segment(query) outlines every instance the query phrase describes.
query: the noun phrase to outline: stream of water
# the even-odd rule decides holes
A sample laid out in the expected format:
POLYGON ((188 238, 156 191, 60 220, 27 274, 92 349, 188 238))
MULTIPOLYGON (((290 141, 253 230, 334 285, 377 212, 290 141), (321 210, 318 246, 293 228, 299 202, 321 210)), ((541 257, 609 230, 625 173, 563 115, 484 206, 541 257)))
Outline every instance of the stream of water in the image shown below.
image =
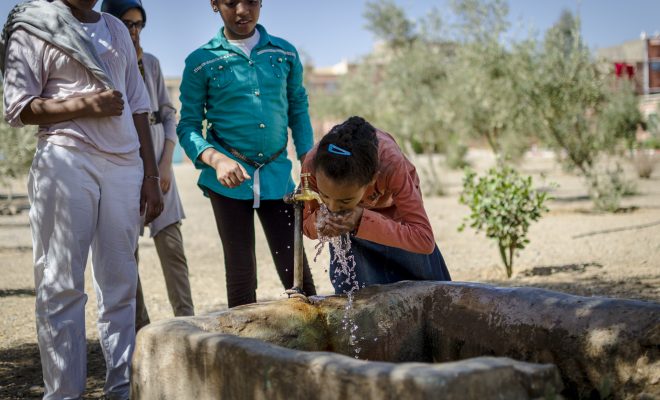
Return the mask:
MULTIPOLYGON (((360 340, 364 340, 363 337, 358 338, 358 326, 353 316, 354 294, 360 289, 360 285, 356 277, 354 256, 351 253, 351 241, 348 233, 340 236, 330 237, 324 237, 319 235, 319 242, 316 246, 317 251, 314 258, 315 263, 327 242, 332 249, 330 263, 337 266, 334 270, 333 275, 331 278, 333 285, 342 285, 350 289, 344 289, 344 294, 348 295, 342 319, 342 329, 348 332, 349 336, 349 344, 354 354, 354 358, 359 358, 359 354, 361 350, 359 344, 360 340)), ((317 217, 317 229, 323 225, 330 212, 325 205, 321 205, 317 217)))

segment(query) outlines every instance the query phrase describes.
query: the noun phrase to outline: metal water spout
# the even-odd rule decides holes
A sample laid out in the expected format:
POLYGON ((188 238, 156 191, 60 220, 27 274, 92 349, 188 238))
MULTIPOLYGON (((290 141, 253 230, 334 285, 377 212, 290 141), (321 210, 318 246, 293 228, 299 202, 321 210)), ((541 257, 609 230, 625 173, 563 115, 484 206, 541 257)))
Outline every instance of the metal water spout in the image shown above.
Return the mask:
POLYGON ((300 183, 295 191, 284 196, 285 203, 292 204, 294 208, 294 276, 293 287, 286 291, 289 297, 299 297, 308 300, 303 290, 303 256, 304 252, 303 247, 302 214, 304 207, 304 201, 316 200, 320 205, 322 202, 320 196, 316 192, 309 188, 309 173, 301 173, 300 178, 300 183))

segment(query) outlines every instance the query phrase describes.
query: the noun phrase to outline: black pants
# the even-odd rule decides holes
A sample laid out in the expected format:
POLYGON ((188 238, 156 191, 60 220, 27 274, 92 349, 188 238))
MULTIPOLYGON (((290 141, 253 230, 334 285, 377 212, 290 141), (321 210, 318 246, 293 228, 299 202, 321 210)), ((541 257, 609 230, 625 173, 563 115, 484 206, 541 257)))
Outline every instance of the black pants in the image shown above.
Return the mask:
MULTIPOLYGON (((285 289, 293 287, 294 241, 294 207, 281 200, 262 200, 259 208, 253 209, 253 200, 239 200, 226 197, 208 190, 224 252, 228 301, 228 306, 232 307, 256 302, 257 275, 255 247, 254 213, 255 209, 261 223, 280 279, 285 289)), ((304 273, 303 290, 306 295, 315 295, 316 291, 307 260, 304 255, 304 273)))

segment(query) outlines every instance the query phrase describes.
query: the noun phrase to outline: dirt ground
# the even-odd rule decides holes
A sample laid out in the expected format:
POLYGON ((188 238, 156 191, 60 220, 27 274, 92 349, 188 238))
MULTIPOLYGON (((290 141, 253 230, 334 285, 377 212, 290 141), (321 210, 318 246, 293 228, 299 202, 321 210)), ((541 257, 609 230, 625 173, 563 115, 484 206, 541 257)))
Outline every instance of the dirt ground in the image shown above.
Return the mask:
MULTIPOLYGON (((469 229, 458 233, 457 228, 468 213, 467 207, 458 203, 462 172, 442 170, 441 179, 447 194, 440 197, 426 197, 425 203, 439 245, 454 280, 487 283, 500 286, 533 286, 585 296, 605 296, 659 302, 660 295, 660 170, 649 180, 636 180, 637 194, 623 199, 623 213, 594 213, 581 179, 564 173, 548 153, 535 153, 528 156, 520 166, 522 172, 534 176, 535 186, 546 187, 553 181, 560 186, 551 192, 555 199, 549 205, 551 211, 531 227, 529 237, 531 242, 514 261, 514 278, 506 279, 495 242, 469 229)), ((43 391, 35 329, 31 242, 27 214, 25 210, 17 214, 0 216, 0 362, 0 399, 39 398, 43 391)), ((198 173, 189 163, 175 166, 176 177, 187 216, 182 227, 196 313, 201 314, 226 308, 223 256, 208 200, 202 196, 195 183, 198 173)), ((159 263, 152 240, 140 238, 140 272, 146 301, 152 321, 173 317, 159 263)), ((101 397, 105 371, 95 325, 96 302, 89 272, 86 278, 89 300, 86 308, 88 345, 88 399, 101 397)), ((260 228, 257 228, 258 296, 259 301, 285 298, 260 228)), ((326 268, 328 258, 326 249, 311 267, 319 294, 328 294, 332 292, 326 268)), ((486 152, 472 151, 469 158, 478 170, 483 170, 494 161, 486 152)), ((11 205, 16 210, 26 209, 24 182, 16 182, 14 186, 17 196, 11 205)), ((315 243, 305 239, 308 258, 313 259, 315 243)), ((7 202, 0 197, 0 212, 7 207, 7 202)), ((635 178, 632 169, 627 169, 628 177, 635 178)))

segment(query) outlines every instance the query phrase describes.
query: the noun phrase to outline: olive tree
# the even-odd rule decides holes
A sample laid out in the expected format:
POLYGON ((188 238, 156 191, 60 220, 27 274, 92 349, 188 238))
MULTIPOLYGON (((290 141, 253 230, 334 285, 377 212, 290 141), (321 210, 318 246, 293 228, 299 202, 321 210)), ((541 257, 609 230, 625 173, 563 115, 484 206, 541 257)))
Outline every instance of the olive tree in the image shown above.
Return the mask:
POLYGON ((451 81, 456 83, 448 89, 455 93, 456 126, 462 138, 484 141, 496 155, 517 161, 529 147, 540 121, 528 99, 529 93, 526 88, 533 74, 530 63, 533 46, 529 43, 513 43, 506 47, 493 39, 487 42, 465 44, 458 49, 457 65, 451 81))
POLYGON ((367 26, 382 42, 381 49, 364 58, 352 73, 342 79, 338 93, 327 95, 325 99, 319 99, 312 93, 312 112, 319 116, 342 119, 352 115, 360 115, 394 135, 410 157, 420 153, 426 154, 426 162, 418 165, 425 182, 425 190, 436 195, 442 192, 435 154, 443 151, 450 145, 456 142, 451 128, 452 110, 443 94, 447 84, 447 71, 453 51, 453 44, 437 40, 443 24, 438 13, 433 11, 427 17, 415 22, 407 18, 403 10, 390 0, 368 2, 366 14, 367 26))
POLYGON ((522 86, 514 84, 516 73, 512 53, 499 43, 497 37, 482 42, 492 31, 505 32, 507 8, 502 0, 462 0, 453 2, 454 19, 464 22, 450 26, 443 23, 443 18, 437 10, 433 10, 424 18, 413 22, 392 0, 367 1, 366 25, 382 42, 381 48, 361 61, 354 72, 342 79, 338 92, 312 101, 313 112, 318 116, 341 118, 358 113, 381 127, 393 133, 409 153, 424 153, 428 162, 419 166, 427 182, 425 187, 436 193, 441 191, 435 154, 444 153, 449 165, 463 167, 468 142, 472 139, 497 137, 492 146, 496 152, 506 136, 511 144, 527 143, 513 133, 515 125, 522 120, 522 96, 515 92, 522 86))
POLYGON ((540 132, 545 144, 556 151, 559 158, 567 169, 577 171, 587 182, 589 192, 596 208, 611 211, 618 208, 621 197, 627 189, 619 166, 600 168, 605 156, 615 154, 622 144, 631 143, 637 123, 641 122, 641 116, 637 110, 637 101, 627 88, 616 82, 609 72, 602 69, 580 37, 580 20, 565 10, 558 22, 546 34, 538 61, 535 85, 530 91, 535 107, 543 122, 540 132))
POLYGON ((352 114, 359 114, 377 121, 378 125, 390 131, 419 154, 445 153, 451 165, 460 166, 469 141, 482 140, 489 144, 493 151, 514 157, 519 156, 527 147, 531 133, 535 132, 535 113, 529 107, 527 86, 531 80, 532 58, 536 44, 533 40, 505 42, 505 33, 509 27, 507 20, 508 8, 503 0, 453 0, 447 17, 434 9, 424 18, 412 22, 392 0, 367 1, 366 25, 382 42, 381 48, 360 62, 355 71, 342 80, 339 92, 313 104, 314 114, 322 116, 332 114, 342 117, 352 114), (451 26, 445 20, 455 21, 451 26))

